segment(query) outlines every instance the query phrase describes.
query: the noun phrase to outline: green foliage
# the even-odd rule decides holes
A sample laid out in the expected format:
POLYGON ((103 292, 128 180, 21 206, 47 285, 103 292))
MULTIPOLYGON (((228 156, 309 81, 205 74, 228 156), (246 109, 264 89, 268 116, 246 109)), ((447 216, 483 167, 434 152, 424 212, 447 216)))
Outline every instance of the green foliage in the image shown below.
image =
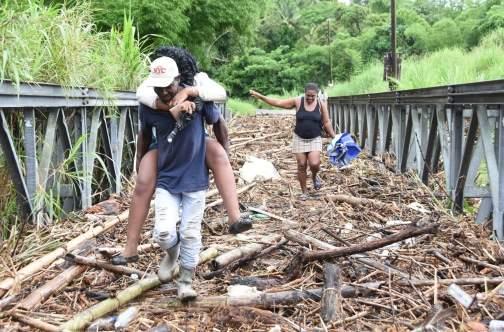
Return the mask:
MULTIPOLYGON (((405 60, 402 65, 403 69, 401 80, 399 84, 399 89, 407 89, 420 88, 441 85, 463 83, 482 80, 501 79, 504 72, 504 59, 501 55, 504 50, 504 28, 492 32, 483 39, 480 46, 469 52, 459 48, 444 49, 423 57, 415 57, 405 60)), ((337 84, 328 91, 329 95, 345 95, 388 91, 386 82, 381 81, 383 66, 380 62, 369 65, 361 74, 355 76, 349 81, 337 84)))
POLYGON ((245 101, 238 99, 233 98, 229 98, 227 101, 226 107, 228 107, 235 116, 243 116, 254 115, 257 107, 254 105, 245 101))

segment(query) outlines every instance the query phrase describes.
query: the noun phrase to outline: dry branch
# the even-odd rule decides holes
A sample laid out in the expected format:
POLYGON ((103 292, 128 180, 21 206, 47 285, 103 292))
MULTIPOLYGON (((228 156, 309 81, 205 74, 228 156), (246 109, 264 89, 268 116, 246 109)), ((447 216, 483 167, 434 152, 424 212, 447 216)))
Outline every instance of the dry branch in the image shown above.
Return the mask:
MULTIPOLYGON (((285 236, 295 242, 307 247, 311 245, 317 248, 329 250, 338 249, 342 247, 336 247, 312 237, 292 230, 289 230, 283 233, 285 236)), ((408 274, 393 267, 384 264, 378 261, 368 258, 361 254, 354 254, 349 257, 352 258, 365 265, 376 269, 382 271, 387 274, 391 273, 399 276, 403 278, 415 280, 412 276, 408 274)), ((348 244, 348 241, 340 240, 344 243, 348 244)))
POLYGON ((67 254, 66 257, 68 260, 73 262, 77 264, 83 265, 100 268, 107 270, 111 272, 116 273, 127 275, 137 274, 139 278, 144 276, 145 272, 129 267, 125 266, 115 265, 102 261, 100 261, 93 257, 87 257, 76 255, 71 254, 67 254))
POLYGON ((307 262, 316 260, 334 258, 370 251, 413 237, 425 234, 432 234, 436 232, 439 226, 437 223, 422 227, 411 227, 392 235, 377 240, 355 245, 349 247, 332 249, 321 251, 311 251, 303 253, 303 261, 307 262))
MULTIPOLYGON (((161 283, 158 277, 156 276, 141 280, 133 285, 117 293, 115 297, 107 299, 88 309, 76 315, 70 320, 60 326, 60 329, 64 331, 73 331, 82 329, 97 319, 117 309, 140 295, 146 291, 160 285, 161 283)), ((217 249, 212 247, 204 251, 200 254, 200 258, 199 265, 213 258, 218 254, 217 249)))
POLYGON ((115 226, 118 222, 126 220, 130 212, 126 211, 117 216, 104 218, 107 220, 103 225, 95 227, 89 231, 75 238, 59 248, 34 261, 17 272, 14 278, 7 278, 0 282, 0 297, 2 297, 8 290, 12 288, 14 284, 25 280, 46 267, 58 258, 70 252, 75 249, 84 242, 95 237, 99 234, 106 231, 115 226))

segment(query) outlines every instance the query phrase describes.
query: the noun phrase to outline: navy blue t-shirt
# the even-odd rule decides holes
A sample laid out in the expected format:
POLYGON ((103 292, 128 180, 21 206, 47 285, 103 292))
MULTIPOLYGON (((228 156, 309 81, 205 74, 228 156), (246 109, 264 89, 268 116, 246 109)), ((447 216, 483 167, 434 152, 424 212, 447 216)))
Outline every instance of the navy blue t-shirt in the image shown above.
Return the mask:
POLYGON ((204 119, 209 125, 218 122, 220 113, 218 109, 213 102, 205 102, 201 111, 193 112, 193 119, 175 137, 170 144, 166 139, 175 126, 176 122, 169 112, 156 111, 142 104, 139 107, 139 112, 142 131, 151 132, 154 126, 158 145, 158 160, 157 167, 158 171, 156 187, 164 189, 173 194, 185 192, 193 192, 203 190, 208 188, 208 169, 205 162, 205 142, 204 119))

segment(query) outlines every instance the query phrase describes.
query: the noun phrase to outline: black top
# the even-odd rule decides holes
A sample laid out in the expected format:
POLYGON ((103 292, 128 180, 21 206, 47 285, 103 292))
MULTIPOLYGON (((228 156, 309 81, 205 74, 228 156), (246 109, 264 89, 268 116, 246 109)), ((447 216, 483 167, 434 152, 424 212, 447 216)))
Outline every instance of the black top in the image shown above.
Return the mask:
POLYGON ((296 125, 294 131, 298 136, 304 139, 312 139, 321 136, 321 118, 320 105, 317 99, 316 104, 317 102, 315 109, 312 111, 306 111, 304 105, 304 97, 302 97, 299 109, 296 113, 296 125))

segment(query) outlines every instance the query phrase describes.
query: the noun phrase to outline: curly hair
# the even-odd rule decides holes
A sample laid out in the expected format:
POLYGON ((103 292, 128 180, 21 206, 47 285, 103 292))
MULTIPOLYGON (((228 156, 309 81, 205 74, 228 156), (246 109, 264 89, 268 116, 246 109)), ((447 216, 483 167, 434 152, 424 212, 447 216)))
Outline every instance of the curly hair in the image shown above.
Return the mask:
POLYGON ((162 46, 157 48, 150 57, 151 61, 163 56, 169 57, 173 59, 176 63, 178 67, 180 74, 180 81, 182 84, 194 86, 194 76, 199 72, 196 60, 192 54, 184 48, 169 46, 162 46))

